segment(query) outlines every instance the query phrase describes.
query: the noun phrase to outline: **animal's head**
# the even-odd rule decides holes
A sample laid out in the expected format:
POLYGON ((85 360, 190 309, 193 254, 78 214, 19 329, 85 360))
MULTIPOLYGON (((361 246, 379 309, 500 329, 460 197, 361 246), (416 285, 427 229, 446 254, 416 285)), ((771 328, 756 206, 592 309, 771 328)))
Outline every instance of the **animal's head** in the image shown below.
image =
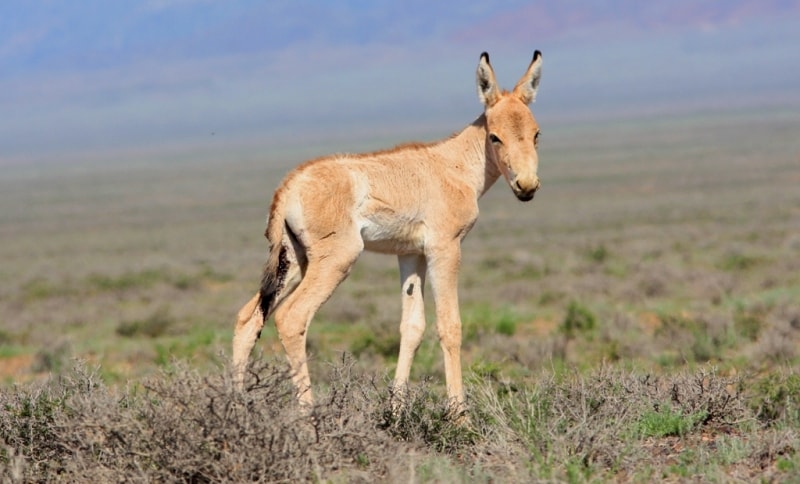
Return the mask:
POLYGON ((540 78, 542 61, 541 51, 536 50, 527 70, 511 92, 501 90, 497 84, 494 72, 486 52, 481 54, 477 70, 477 84, 479 98, 484 105, 487 131, 486 150, 488 157, 493 160, 519 200, 530 201, 541 184, 537 175, 538 159, 537 151, 538 145, 539 127, 528 106, 535 100, 540 78))

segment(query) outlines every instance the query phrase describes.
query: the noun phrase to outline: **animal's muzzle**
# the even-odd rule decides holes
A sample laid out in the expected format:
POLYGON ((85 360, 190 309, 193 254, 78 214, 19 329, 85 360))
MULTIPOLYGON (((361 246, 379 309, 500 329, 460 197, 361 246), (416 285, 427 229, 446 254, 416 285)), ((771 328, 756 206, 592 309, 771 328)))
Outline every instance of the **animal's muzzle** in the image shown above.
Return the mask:
POLYGON ((518 179, 512 184, 512 189, 519 200, 527 202, 533 199, 536 191, 540 188, 540 182, 538 177, 529 182, 524 182, 518 179))

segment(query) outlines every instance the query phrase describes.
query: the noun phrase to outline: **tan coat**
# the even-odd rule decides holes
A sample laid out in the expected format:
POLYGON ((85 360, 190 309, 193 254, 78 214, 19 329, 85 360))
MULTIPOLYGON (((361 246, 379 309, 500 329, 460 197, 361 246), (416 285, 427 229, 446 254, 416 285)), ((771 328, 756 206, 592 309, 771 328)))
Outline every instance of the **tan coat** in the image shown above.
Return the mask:
POLYGON ((447 139, 429 144, 410 144, 383 151, 357 155, 335 155, 308 161, 289 173, 274 194, 266 234, 271 248, 260 291, 239 312, 233 342, 233 361, 237 381, 242 384, 247 360, 266 319, 274 314, 277 330, 290 362, 301 403, 309 404, 313 401, 306 359, 306 334, 315 313, 347 275, 362 250, 398 255, 402 286, 401 345, 394 384, 397 389, 407 385, 412 359, 421 341, 425 325, 423 290, 426 276, 430 277, 436 308, 437 328, 444 357, 448 397, 460 407, 464 401, 460 361, 461 329, 457 290, 461 242, 478 218, 478 199, 503 175, 518 200, 530 201, 539 187, 537 149, 539 128, 527 105, 534 101, 539 82, 543 57, 537 50, 528 68, 512 92, 500 91, 487 53, 481 55, 477 71, 478 96, 485 107, 484 113, 460 132, 447 139))

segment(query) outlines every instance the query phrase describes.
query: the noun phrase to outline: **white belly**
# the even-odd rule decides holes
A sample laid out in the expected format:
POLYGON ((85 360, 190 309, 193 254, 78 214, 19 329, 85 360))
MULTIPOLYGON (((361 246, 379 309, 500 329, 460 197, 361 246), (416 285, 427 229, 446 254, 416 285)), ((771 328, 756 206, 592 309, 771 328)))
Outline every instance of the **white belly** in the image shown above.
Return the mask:
POLYGON ((362 223, 361 232, 365 249, 370 251, 394 254, 401 254, 422 253, 424 248, 425 224, 421 221, 397 219, 391 220, 378 216, 367 219, 362 223))

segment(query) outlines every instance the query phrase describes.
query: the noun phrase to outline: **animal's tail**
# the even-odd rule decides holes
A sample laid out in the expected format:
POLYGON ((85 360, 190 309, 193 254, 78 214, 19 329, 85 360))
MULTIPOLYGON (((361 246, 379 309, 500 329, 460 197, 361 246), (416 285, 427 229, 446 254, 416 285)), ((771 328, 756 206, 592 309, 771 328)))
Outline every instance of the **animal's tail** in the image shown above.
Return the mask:
POLYGON ((250 299, 239 311, 233 339, 233 363, 235 380, 239 388, 243 388, 244 376, 248 357, 266 321, 270 316, 295 289, 302 279, 307 259, 304 247, 292 230, 284 215, 284 202, 279 190, 273 200, 268 226, 265 234, 270 244, 269 256, 265 267, 259 292, 250 299))
POLYGON ((284 214, 283 197, 276 194, 272 207, 265 235, 270 244, 270 252, 263 273, 259 295, 259 307, 265 321, 288 295, 292 293, 302 279, 304 271, 302 265, 305 261, 305 252, 302 245, 287 223, 284 214))
POLYGON ((238 314, 238 326, 245 326, 251 319, 256 318, 259 332, 261 327, 285 298, 292 293, 302 279, 304 271, 305 255, 305 250, 286 222, 283 213, 283 206, 281 198, 276 196, 273 203, 265 235, 269 242, 270 248, 268 258, 264 268, 259 292, 242 307, 238 314))

